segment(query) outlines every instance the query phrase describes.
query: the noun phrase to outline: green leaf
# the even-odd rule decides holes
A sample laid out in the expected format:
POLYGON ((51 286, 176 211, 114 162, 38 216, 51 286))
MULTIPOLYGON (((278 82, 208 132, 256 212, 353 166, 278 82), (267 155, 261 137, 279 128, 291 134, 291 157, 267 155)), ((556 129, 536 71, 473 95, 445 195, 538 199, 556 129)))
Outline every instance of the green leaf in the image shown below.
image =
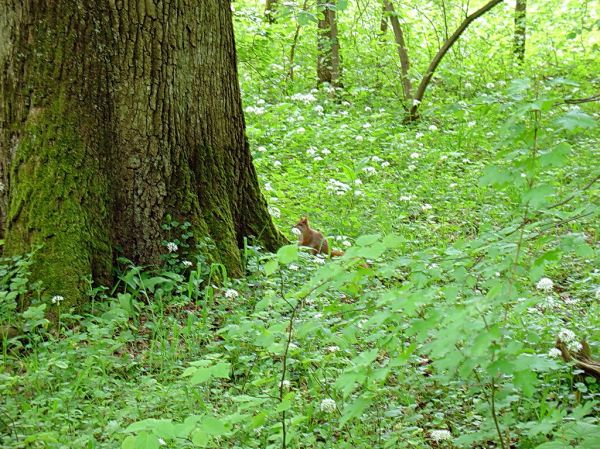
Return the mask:
POLYGON ((201 425, 201 429, 209 435, 218 436, 225 434, 228 430, 222 421, 212 416, 205 416, 202 421, 201 425))
POLYGON ((340 421, 340 426, 342 426, 351 419, 356 418, 361 416, 364 412, 373 402, 371 398, 359 397, 351 403, 346 406, 343 411, 340 421))
POLYGON ((551 186, 546 184, 542 184, 532 188, 526 192, 522 196, 522 203, 527 204, 536 209, 548 203, 548 197, 554 194, 554 188, 551 186))
POLYGON ((597 123, 594 118, 587 114, 581 111, 577 110, 572 110, 555 120, 555 125, 567 130, 571 131, 577 129, 587 129, 596 127, 597 123))
POLYGON ((550 151, 546 153, 541 155, 539 159, 543 167, 561 167, 567 164, 569 155, 571 151, 571 147, 567 142, 562 142, 556 146, 550 151))
POLYGON ((272 275, 277 269, 279 265, 277 259, 271 259, 263 266, 264 268, 265 274, 268 276, 272 275))
POLYGON ((337 0, 335 7, 336 10, 338 11, 342 11, 348 8, 348 0, 337 0))
POLYGON ((277 256, 280 263, 286 265, 297 260, 298 258, 298 246, 295 244, 291 245, 287 245, 280 248, 277 252, 277 256))
POLYGON ((532 397, 536 390, 537 385, 538 381, 537 376, 534 372, 527 370, 522 371, 516 371, 514 374, 513 382, 515 386, 519 387, 527 397, 532 397))
POLYGON ((229 378, 231 370, 231 364, 229 363, 223 362, 217 364, 211 368, 212 372, 213 377, 224 378, 229 378))
POLYGON ((191 438, 192 442, 195 446, 201 447, 205 447, 209 444, 210 438, 209 440, 209 436, 205 431, 198 429, 191 434, 191 438))
POLYGON ((304 26, 308 25, 312 22, 313 23, 318 23, 318 21, 317 17, 313 14, 307 11, 300 11, 298 14, 297 19, 298 23, 300 26, 304 26))
POLYGON ((372 234, 370 235, 363 235, 359 237, 356 241, 357 246, 366 246, 371 245, 378 241, 381 237, 380 234, 372 234))
POLYGON ((485 168, 483 176, 480 178, 479 183, 482 186, 502 186, 507 184, 511 182, 513 178, 512 174, 508 170, 501 167, 492 165, 485 168))

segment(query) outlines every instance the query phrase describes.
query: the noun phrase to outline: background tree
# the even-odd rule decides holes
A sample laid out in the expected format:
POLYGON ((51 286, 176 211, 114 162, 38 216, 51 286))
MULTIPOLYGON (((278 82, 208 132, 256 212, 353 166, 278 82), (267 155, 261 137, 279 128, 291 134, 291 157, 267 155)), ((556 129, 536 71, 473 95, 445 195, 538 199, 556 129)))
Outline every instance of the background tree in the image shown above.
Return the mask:
POLYGON ((466 17, 457 28, 452 35, 447 38, 431 60, 421 79, 415 92, 413 93, 410 81, 408 77, 409 62, 409 58, 404 44, 403 33, 391 0, 384 0, 384 7, 390 16, 390 20, 394 28, 395 39, 398 47, 398 51, 401 62, 401 75, 405 105, 408 113, 404 121, 411 122, 419 118, 418 110, 427 89, 435 71, 442 60, 449 50, 458 40, 462 34, 469 26, 473 22, 504 0, 491 0, 479 9, 466 17))
POLYGON ((514 39, 514 53, 520 63, 524 62, 525 55, 526 35, 526 18, 527 0, 516 0, 514 20, 515 22, 514 39))
POLYGON ((245 133, 245 127, 238 82, 230 3, 219 0, 154 2, 70 0, 31 0, 0 2, 0 175, 4 186, 1 204, 6 253, 23 253, 38 245, 42 245, 35 257, 34 276, 43 281, 49 295, 61 294, 71 303, 80 298, 83 274, 102 282, 109 281, 114 257, 120 253, 139 264, 155 264, 164 250, 166 236, 161 228, 167 214, 191 223, 196 241, 209 236, 216 244, 215 256, 234 276, 242 273, 239 250, 245 236, 256 235, 267 248, 273 249, 283 240, 268 215, 266 202, 260 192, 245 133))
POLYGON ((335 7, 327 0, 318 0, 318 6, 320 15, 318 23, 317 68, 318 82, 321 84, 326 82, 337 87, 340 83, 341 72, 340 53, 340 46, 338 36, 336 13, 335 7))
POLYGON ((265 7, 265 15, 267 19, 271 24, 275 21, 276 13, 277 15, 278 0, 266 0, 265 7))

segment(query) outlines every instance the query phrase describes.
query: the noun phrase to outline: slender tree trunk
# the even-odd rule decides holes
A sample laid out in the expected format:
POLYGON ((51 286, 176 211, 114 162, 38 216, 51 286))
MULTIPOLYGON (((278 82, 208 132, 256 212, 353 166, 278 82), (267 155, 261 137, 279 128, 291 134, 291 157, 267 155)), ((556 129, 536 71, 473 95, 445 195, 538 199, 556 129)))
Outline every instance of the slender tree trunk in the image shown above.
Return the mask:
POLYGON ((279 0, 266 0, 265 7, 265 16, 267 19, 269 23, 271 23, 275 22, 275 17, 276 17, 279 0))
POLYGON ((272 223, 258 185, 247 142, 238 81, 230 2, 219 0, 166 0, 162 2, 123 0, 0 0, 0 175, 3 185, 0 207, 7 254, 23 253, 39 246, 34 259, 34 278, 42 280, 48 295, 62 295, 73 305, 82 298, 83 277, 91 275, 96 281, 109 282, 114 256, 122 254, 139 264, 155 264, 165 250, 161 241, 167 237, 161 227, 167 214, 191 223, 196 241, 209 236, 216 244, 215 258, 224 263, 232 275, 242 274, 239 248, 245 236, 255 235, 271 250, 283 240, 272 223))
POLYGON ((409 74, 410 66, 410 61, 406 45, 402 28, 399 21, 398 16, 391 1, 389 0, 384 0, 384 7, 389 17, 392 27, 401 65, 401 79, 405 103, 409 109, 412 105, 412 88, 409 74))
POLYGON ((527 0, 516 0, 514 21, 515 25, 514 36, 514 53, 519 63, 523 63, 525 58, 526 38, 526 20, 527 0))
POLYGON ((317 72, 319 85, 326 82, 334 86, 339 86, 341 74, 340 53, 336 15, 336 11, 328 6, 329 0, 320 0, 318 1, 323 17, 319 18, 318 27, 318 49, 317 72))

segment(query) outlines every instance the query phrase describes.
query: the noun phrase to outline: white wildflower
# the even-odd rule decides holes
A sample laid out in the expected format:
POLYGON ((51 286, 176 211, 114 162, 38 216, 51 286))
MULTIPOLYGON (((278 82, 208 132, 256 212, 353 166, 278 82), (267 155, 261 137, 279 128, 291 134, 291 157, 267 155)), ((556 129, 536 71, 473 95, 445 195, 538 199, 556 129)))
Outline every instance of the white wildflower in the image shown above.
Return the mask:
POLYGON ((538 290, 545 291, 551 291, 553 288, 553 281, 550 279, 546 277, 542 278, 537 282, 536 287, 538 290))
POLYGON ((417 99, 413 99, 413 103, 412 101, 413 106, 418 106, 421 102, 421 101, 417 99))
POLYGON ((370 166, 367 166, 363 168, 362 171, 368 175, 374 175, 378 172, 377 171, 374 167, 370 166))
POLYGON ((295 131, 299 134, 302 134, 306 132, 304 131, 306 131, 304 127, 300 127, 295 131))
MULTIPOLYGON (((290 264, 288 267, 289 269, 293 271, 297 271, 299 270, 299 266, 295 264, 290 264)), ((295 227, 294 229, 296 229, 295 227)))
POLYGON ((355 190, 354 192, 354 196, 358 197, 363 195, 364 193, 363 191, 359 190, 355 190))
POLYGON ((263 99, 258 99, 256 102, 257 105, 261 106, 265 104, 267 102, 263 99))
POLYGON ((390 162, 386 161, 384 161, 381 163, 381 167, 383 168, 387 168, 386 167, 390 166, 390 162))
POLYGON ((418 152, 414 152, 410 154, 410 158, 413 159, 417 159, 421 156, 420 155, 418 152))
POLYGON ((193 263, 192 262, 188 260, 184 260, 183 262, 182 260, 182 265, 185 267, 192 267, 193 265, 193 263))
POLYGON ((350 102, 346 101, 343 101, 342 104, 343 106, 347 107, 351 105, 350 102))
POLYGON ((331 154, 331 151, 329 149, 325 148, 326 149, 321 150, 321 152, 323 155, 327 155, 331 154))
POLYGON ((334 353, 340 350, 339 346, 335 345, 333 345, 325 348, 326 351, 332 353, 334 353))
POLYGON ((450 185, 449 183, 449 188, 453 188, 452 189, 456 187, 457 185, 457 183, 451 183, 450 185))
POLYGON ((467 125, 469 128, 473 128, 476 124, 476 121, 469 121, 467 124, 467 125))
POLYGON ((326 187, 326 188, 329 192, 334 193, 338 195, 342 195, 351 190, 351 186, 340 181, 338 181, 332 178, 330 178, 326 187))
POLYGON ((165 440, 162 438, 158 438, 158 441, 160 445, 165 445, 167 444, 165 440))
POLYGON ((365 138, 361 135, 357 135, 355 138, 356 141, 358 142, 362 142, 364 139, 365 138))
POLYGON ((282 388, 285 389, 289 389, 291 386, 291 382, 288 380, 283 380, 281 383, 282 388))
POLYGON ((331 413, 335 412, 336 408, 336 401, 330 398, 326 398, 321 401, 320 406, 320 410, 323 412, 327 413, 331 413))
POLYGON ((60 295, 56 295, 51 298, 51 300, 52 304, 56 304, 59 305, 64 299, 64 297, 60 295))
POLYGON ((551 348, 548 353, 548 356, 553 358, 557 358, 561 357, 562 353, 561 352, 558 348, 551 348))
POLYGON ((291 350, 298 349, 298 345, 292 342, 290 342, 289 345, 289 349, 291 350))
POLYGON ((316 148, 312 147, 310 147, 306 150, 306 154, 310 156, 314 156, 316 153, 317 152, 316 148))
POLYGON ((273 162, 273 166, 275 167, 279 167, 283 164, 278 160, 277 160, 273 162))
POLYGON ((362 185, 363 183, 361 179, 357 178, 354 182, 355 185, 362 185))
POLYGON ((267 150, 268 149, 264 146, 260 146, 256 149, 260 152, 266 152, 267 150))
POLYGON ((274 190, 270 182, 266 182, 268 183, 265 183, 264 187, 265 191, 272 191, 274 190))
POLYGON ((227 289, 224 294, 226 298, 231 299, 237 298, 239 296, 239 292, 237 290, 233 289, 227 289))
POLYGON ((425 135, 421 132, 417 132, 415 135, 415 138, 418 139, 419 139, 425 135))
POLYGON ((574 332, 568 329, 564 328, 563 328, 559 331, 558 336, 558 338, 561 342, 566 343, 568 343, 576 340, 576 336, 574 332))
POLYGON ((343 240, 342 243, 342 245, 346 247, 350 247, 351 246, 351 242, 347 240, 343 240))
POLYGON ((472 88, 472 84, 470 82, 466 82, 465 84, 464 82, 464 86, 466 89, 470 89, 472 88))
POLYGON ((431 131, 437 131, 438 129, 439 128, 435 125, 433 124, 431 125, 427 128, 431 131))
POLYGON ((371 128, 372 125, 369 123, 365 123, 361 126, 365 129, 371 128))
POLYGON ((323 106, 319 105, 316 105, 313 109, 315 113, 322 114, 324 110, 323 106))
POLYGON ((432 430, 430 433, 431 439, 437 442, 452 439, 452 435, 449 430, 439 429, 435 429, 437 430, 432 430))
POLYGON ((253 113, 257 115, 261 115, 265 113, 265 109, 262 107, 247 106, 245 110, 246 113, 253 113))
POLYGON ((409 164, 411 165, 407 165, 409 166, 407 167, 409 171, 414 171, 416 168, 417 167, 413 164, 409 164))
POLYGON ((364 109, 365 112, 371 112, 372 110, 372 108, 368 106, 367 105, 364 109))
POLYGON ((168 250, 168 251, 172 253, 177 251, 178 249, 178 245, 173 242, 168 242, 166 246, 168 250))
POLYGON ((425 203, 421 205, 421 209, 424 211, 427 211, 432 209, 432 205, 428 203, 425 203))
POLYGON ((372 156, 371 159, 372 162, 380 162, 384 160, 379 157, 375 155, 376 156, 372 156))
POLYGON ((306 104, 316 101, 316 97, 310 93, 306 94, 305 94, 298 93, 291 96, 291 99, 295 101, 301 101, 305 103, 306 104))
POLYGON ((320 156, 316 156, 314 159, 315 162, 322 161, 323 159, 324 158, 320 156))
POLYGON ((486 88, 490 89, 494 89, 495 88, 495 84, 491 82, 486 84, 486 88))
POLYGON ((280 218, 281 214, 280 209, 274 206, 269 206, 268 209, 269 214, 275 217, 276 218, 280 218))
POLYGON ((569 352, 573 352, 576 353, 582 350, 583 347, 581 343, 577 341, 572 341, 565 344, 569 352))

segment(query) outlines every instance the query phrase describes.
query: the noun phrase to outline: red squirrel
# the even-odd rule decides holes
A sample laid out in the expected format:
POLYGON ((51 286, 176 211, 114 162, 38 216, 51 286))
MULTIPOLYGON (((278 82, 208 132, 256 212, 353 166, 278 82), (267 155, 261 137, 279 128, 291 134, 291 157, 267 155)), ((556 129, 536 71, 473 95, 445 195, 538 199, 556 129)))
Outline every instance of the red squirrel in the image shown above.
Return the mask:
POLYGON ((333 257, 342 256, 345 252, 333 249, 330 250, 327 240, 322 233, 310 227, 307 217, 303 217, 295 224, 294 228, 299 230, 299 246, 311 247, 311 254, 323 254, 330 255, 333 257))

